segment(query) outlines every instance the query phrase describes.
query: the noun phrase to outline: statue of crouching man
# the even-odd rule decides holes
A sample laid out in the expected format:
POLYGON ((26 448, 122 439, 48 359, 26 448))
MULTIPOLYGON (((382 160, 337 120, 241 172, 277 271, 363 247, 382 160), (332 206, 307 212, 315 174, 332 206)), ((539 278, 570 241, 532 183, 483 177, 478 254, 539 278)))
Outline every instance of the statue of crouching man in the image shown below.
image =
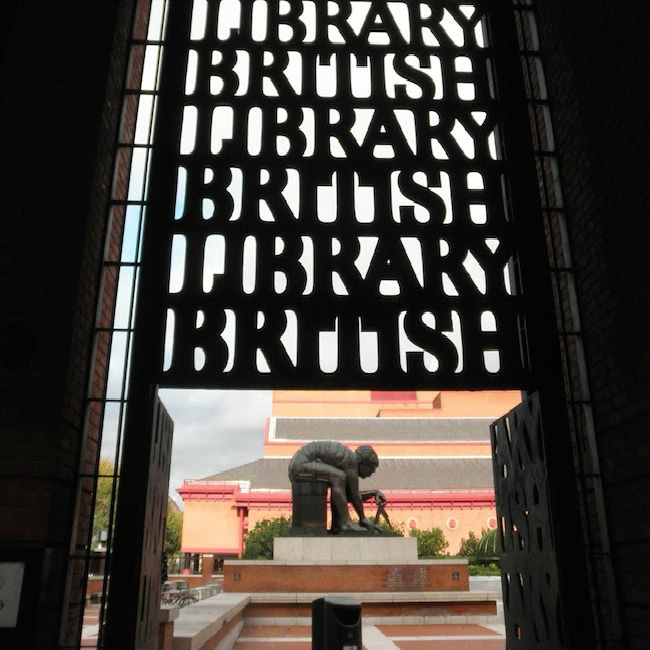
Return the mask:
POLYGON ((331 488, 330 500, 332 516, 331 533, 336 534, 340 532, 382 532, 380 528, 364 515, 363 501, 373 496, 377 504, 386 502, 384 495, 379 490, 359 491, 359 478, 366 478, 373 474, 379 463, 377 455, 371 446, 360 446, 354 452, 344 445, 334 441, 314 441, 305 445, 295 453, 290 462, 288 471, 292 486, 293 500, 293 523, 295 531, 314 534, 326 534, 326 499, 327 487, 331 488), (358 524, 351 520, 348 509, 348 502, 351 503, 359 518, 358 524))

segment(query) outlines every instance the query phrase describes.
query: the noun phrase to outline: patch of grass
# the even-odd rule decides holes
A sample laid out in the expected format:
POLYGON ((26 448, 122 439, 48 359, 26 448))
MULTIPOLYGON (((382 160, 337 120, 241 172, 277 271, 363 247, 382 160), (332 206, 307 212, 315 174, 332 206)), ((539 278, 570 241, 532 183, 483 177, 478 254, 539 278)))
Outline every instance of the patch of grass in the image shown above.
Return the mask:
POLYGON ((500 576, 500 569, 498 565, 493 562, 485 564, 468 564, 468 574, 471 576, 500 576))

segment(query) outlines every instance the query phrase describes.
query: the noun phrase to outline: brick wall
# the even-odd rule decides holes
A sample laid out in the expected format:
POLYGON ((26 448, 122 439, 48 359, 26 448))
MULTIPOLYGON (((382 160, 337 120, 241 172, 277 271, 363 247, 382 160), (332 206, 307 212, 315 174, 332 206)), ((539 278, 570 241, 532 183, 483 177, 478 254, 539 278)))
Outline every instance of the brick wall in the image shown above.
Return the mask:
POLYGON ((648 384, 648 167, 647 8, 645 3, 565 2, 557 0, 537 0, 538 21, 567 213, 568 232, 571 245, 598 449, 602 471, 605 501, 625 643, 630 647, 647 647, 648 639, 648 384))
MULTIPOLYGON (((116 114, 110 113, 110 121, 106 120, 106 159, 108 166, 102 169, 101 188, 111 189, 111 198, 124 201, 127 195, 132 152, 128 146, 115 151, 115 130, 118 130, 118 142, 125 145, 133 142, 138 105, 138 95, 129 95, 125 102, 120 94, 124 86, 130 89, 138 88, 140 84, 144 54, 143 46, 135 48, 129 53, 124 47, 132 33, 134 38, 145 39, 148 20, 149 0, 136 0, 133 32, 131 26, 133 6, 125 6, 124 22, 119 25, 115 37, 114 53, 120 53, 121 61, 110 70, 107 94, 115 97, 116 114)), ((63 641, 64 645, 75 645, 85 604, 84 591, 86 580, 85 550, 92 527, 92 512, 95 481, 92 476, 97 470, 100 456, 103 409, 101 401, 90 401, 86 410, 86 419, 80 445, 79 474, 76 496, 76 508, 68 572, 70 582, 65 604, 63 641)), ((101 270, 96 302, 96 327, 110 329, 113 325, 119 273, 117 265, 120 260, 126 210, 124 205, 113 205, 106 217, 107 197, 105 190, 102 196, 103 235, 101 257, 106 263, 101 270)), ((90 377, 87 393, 91 399, 101 400, 105 397, 111 347, 111 333, 99 330, 92 339, 90 377)))
MULTIPOLYGON (((60 4, 14 3, 3 12, 2 124, 3 134, 1 227, 0 232, 0 297, 3 307, 0 317, 0 557, 3 547, 43 548, 46 560, 37 608, 33 615, 39 626, 29 626, 35 637, 23 639, 27 647, 56 647, 59 638, 80 456, 86 461, 96 452, 97 444, 82 445, 82 438, 99 280, 99 267, 104 248, 106 203, 113 170, 113 149, 120 112, 126 37, 130 32, 132 0, 93 4, 78 0, 60 4)), ((90 507, 88 489, 79 507, 79 531, 87 524, 90 507)), ((71 582, 71 600, 77 598, 82 575, 75 575, 71 582)), ((96 368, 101 371, 101 351, 96 368)))
MULTIPOLYGON (((0 223, 0 546, 41 547, 47 554, 34 647, 53 647, 58 636, 84 426, 84 403, 91 364, 92 334, 105 229, 105 207, 112 171, 112 149, 120 111, 119 99, 132 0, 93 3, 71 0, 65 4, 13 3, 2 9, 2 155, 0 223)), ((629 647, 646 647, 648 602, 648 452, 647 433, 648 357, 647 86, 647 20, 645 4, 538 0, 538 13, 566 201, 599 451, 604 475, 606 503, 625 632, 629 647)), ((91 440, 81 457, 91 465, 95 450, 91 440)), ((87 500, 80 509, 79 532, 89 513, 87 500)), ((101 353, 96 368, 101 375, 101 353)), ((83 576, 76 576, 78 590, 83 576)))
POLYGON ((302 593, 353 592, 390 592, 469 591, 467 561, 444 560, 440 561, 423 560, 415 564, 389 564, 384 561, 360 563, 310 563, 304 564, 281 561, 274 565, 271 561, 225 561, 224 566, 224 592, 302 593))

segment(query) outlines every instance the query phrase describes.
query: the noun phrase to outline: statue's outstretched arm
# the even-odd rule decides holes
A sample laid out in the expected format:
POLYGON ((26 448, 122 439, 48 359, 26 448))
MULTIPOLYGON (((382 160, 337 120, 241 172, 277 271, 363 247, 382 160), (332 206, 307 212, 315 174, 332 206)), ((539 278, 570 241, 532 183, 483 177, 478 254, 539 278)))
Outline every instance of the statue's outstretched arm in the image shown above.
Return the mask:
POLYGON ((365 518, 362 499, 359 490, 359 478, 357 472, 353 470, 348 470, 346 473, 346 489, 348 500, 352 505, 360 520, 365 518))
POLYGON ((374 498, 376 504, 386 504, 387 500, 383 493, 379 490, 365 490, 359 492, 362 501, 366 501, 371 498, 374 498))

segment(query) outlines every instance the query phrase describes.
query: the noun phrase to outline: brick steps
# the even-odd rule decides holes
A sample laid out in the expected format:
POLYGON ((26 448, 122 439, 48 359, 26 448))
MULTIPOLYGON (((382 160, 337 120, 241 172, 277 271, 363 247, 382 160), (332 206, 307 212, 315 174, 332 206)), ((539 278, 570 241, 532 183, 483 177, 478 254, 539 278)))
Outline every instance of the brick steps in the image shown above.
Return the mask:
MULTIPOLYGON (((416 625, 374 625, 366 623, 364 618, 362 634, 364 650, 505 650, 505 638, 502 631, 476 624, 416 625)), ((232 650, 309 650, 311 646, 311 625, 255 625, 246 620, 243 628, 232 650)))
MULTIPOLYGON (((375 624, 410 624, 489 623, 494 621, 497 614, 497 603, 502 596, 498 591, 474 591, 470 592, 397 592, 393 593, 361 592, 346 592, 340 594, 362 602, 364 622, 375 624)), ((313 593, 252 593, 244 614, 245 618, 252 624, 268 624, 272 620, 277 625, 303 625, 311 622, 311 604, 314 599, 329 594, 320 592, 313 593)))

